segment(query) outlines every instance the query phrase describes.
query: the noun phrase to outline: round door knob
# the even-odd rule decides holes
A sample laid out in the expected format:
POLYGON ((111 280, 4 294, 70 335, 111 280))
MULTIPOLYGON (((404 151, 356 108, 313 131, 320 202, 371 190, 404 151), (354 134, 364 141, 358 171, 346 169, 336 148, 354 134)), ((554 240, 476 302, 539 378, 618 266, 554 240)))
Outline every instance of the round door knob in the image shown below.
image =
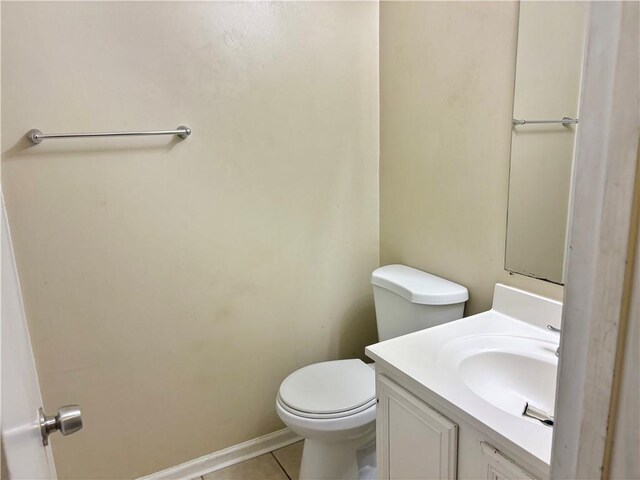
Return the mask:
POLYGON ((59 409, 58 413, 56 416, 56 422, 58 429, 62 435, 69 435, 81 429, 83 425, 82 422, 82 416, 80 408, 78 405, 65 405, 59 409))
POLYGON ((49 444, 48 437, 52 432, 59 431, 64 436, 74 433, 83 427, 81 410, 78 405, 66 405, 59 408, 57 415, 53 416, 47 416, 42 408, 39 409, 40 427, 43 445, 46 446, 49 444))

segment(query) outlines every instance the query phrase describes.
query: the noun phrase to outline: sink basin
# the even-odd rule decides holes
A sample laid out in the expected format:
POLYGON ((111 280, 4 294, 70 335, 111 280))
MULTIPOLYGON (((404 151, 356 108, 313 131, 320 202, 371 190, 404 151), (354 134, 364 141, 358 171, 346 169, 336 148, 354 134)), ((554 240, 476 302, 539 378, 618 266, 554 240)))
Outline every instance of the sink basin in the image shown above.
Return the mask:
POLYGON ((454 377, 473 393, 495 407, 514 416, 521 418, 526 402, 552 415, 554 410, 557 369, 557 359, 554 352, 558 345, 534 338, 505 335, 476 335, 455 340, 444 346, 440 354, 440 362, 449 374, 457 373, 454 377))
POLYGON ((520 417, 527 402, 553 416, 557 367, 554 363, 516 354, 504 352, 485 352, 466 358, 460 365, 460 373, 462 381, 477 395, 493 405, 506 412, 520 417))

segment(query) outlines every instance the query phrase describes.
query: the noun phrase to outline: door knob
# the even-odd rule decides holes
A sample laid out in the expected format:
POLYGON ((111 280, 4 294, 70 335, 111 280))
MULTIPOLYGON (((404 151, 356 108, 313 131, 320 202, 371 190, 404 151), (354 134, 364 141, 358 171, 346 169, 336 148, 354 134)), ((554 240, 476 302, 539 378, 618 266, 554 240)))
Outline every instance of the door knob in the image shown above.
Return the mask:
POLYGON ((78 405, 66 405, 59 408, 57 415, 53 416, 49 416, 45 415, 43 408, 39 408, 39 420, 43 446, 50 444, 48 438, 51 433, 58 431, 64 436, 74 433, 83 427, 81 410, 78 405))

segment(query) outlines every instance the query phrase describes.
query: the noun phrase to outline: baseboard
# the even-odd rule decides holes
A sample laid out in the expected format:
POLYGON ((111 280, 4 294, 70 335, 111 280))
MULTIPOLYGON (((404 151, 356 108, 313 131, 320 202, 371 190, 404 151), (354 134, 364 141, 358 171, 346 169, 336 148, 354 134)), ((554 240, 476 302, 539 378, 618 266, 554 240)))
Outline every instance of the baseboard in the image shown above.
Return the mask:
POLYGON ((261 455, 294 443, 303 439, 287 428, 280 430, 219 451, 191 460, 179 465, 142 477, 136 480, 191 480, 206 474, 261 455))

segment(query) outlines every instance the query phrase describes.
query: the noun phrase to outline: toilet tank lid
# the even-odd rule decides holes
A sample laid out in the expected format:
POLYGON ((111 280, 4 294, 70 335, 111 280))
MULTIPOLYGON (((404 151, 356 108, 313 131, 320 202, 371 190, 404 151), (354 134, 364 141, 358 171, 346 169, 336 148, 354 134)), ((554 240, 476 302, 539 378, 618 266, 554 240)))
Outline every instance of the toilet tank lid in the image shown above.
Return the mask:
POLYGON ((465 287, 450 281, 422 271, 403 265, 388 265, 376 269, 372 274, 371 284, 384 288, 401 296, 413 303, 431 305, 447 305, 461 303, 468 300, 468 292, 465 287))

